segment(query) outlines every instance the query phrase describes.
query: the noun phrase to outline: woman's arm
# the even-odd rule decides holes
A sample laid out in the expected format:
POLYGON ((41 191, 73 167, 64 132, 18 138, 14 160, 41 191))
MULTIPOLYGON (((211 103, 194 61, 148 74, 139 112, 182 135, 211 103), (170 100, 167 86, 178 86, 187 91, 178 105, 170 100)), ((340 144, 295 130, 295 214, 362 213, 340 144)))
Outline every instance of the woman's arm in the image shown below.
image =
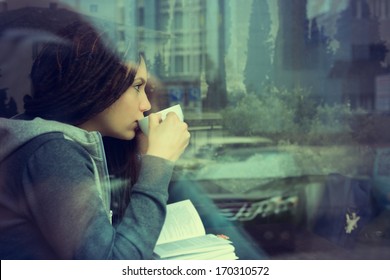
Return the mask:
POLYGON ((36 150, 27 163, 23 178, 23 184, 29 208, 33 219, 49 244, 60 258, 67 259, 147 259, 151 256, 165 217, 165 209, 167 198, 167 189, 174 165, 168 161, 150 156, 145 156, 142 161, 141 173, 138 182, 134 187, 131 202, 121 223, 114 229, 110 223, 95 184, 92 163, 86 151, 76 143, 63 139, 56 139, 46 143, 36 150))

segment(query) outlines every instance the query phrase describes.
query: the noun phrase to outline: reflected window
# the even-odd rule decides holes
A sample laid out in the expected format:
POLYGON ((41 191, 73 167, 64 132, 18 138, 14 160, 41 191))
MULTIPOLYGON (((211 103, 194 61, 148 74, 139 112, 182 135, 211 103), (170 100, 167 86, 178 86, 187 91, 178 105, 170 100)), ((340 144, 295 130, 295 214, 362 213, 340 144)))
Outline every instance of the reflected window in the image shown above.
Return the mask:
POLYGON ((138 25, 140 26, 144 26, 145 24, 145 20, 144 7, 139 7, 138 10, 138 25))
POLYGON ((8 10, 8 3, 4 2, 1 2, 0 4, 0 8, 3 13, 4 10, 4 12, 8 10))
POLYGON ((175 66, 174 71, 175 69, 175 74, 181 75, 183 73, 184 69, 184 57, 182 56, 175 56, 175 66))
POLYGON ((51 2, 49 5, 49 8, 52 9, 57 9, 58 7, 58 3, 51 2))
POLYGON ((98 5, 96 4, 91 4, 89 7, 89 11, 92 13, 97 13, 98 11, 98 5))
MULTIPOLYGON (((225 0, 83 1, 63 0, 71 7, 92 17, 111 35, 121 52, 131 58, 140 53, 144 54, 153 86, 151 97, 156 110, 176 104, 181 105, 191 133, 191 142, 183 157, 177 162, 172 184, 188 180, 190 186, 201 190, 227 220, 238 223, 253 238, 253 242, 275 258, 353 258, 355 252, 365 258, 390 258, 390 250, 380 250, 363 242, 374 225, 386 226, 385 220, 376 220, 390 205, 382 195, 389 194, 390 174, 386 174, 389 158, 390 135, 387 131, 390 124, 390 0, 255 0, 249 1, 225 0), (333 195, 333 185, 345 190, 366 190, 375 205, 368 204, 358 211, 347 201, 340 202, 340 212, 330 214, 331 202, 326 199, 333 195), (360 214, 373 212, 355 229, 349 228, 354 235, 345 235, 345 220, 360 214), (340 236, 324 231, 325 225, 337 228, 340 236), (341 239, 352 242, 356 251, 341 243, 341 239), (333 224, 328 216, 337 214, 333 224), (377 205, 380 215, 373 210, 377 205)), ((0 63, 0 110, 4 116, 23 108, 23 93, 29 91, 29 71, 20 72, 26 83, 7 81, 7 69, 0 63)), ((1 18, 22 18, 23 11, 10 0, 0 3, 1 18)), ((385 247, 386 237, 375 239, 385 247)), ((31 65, 31 55, 27 52, 26 65, 31 65)), ((383 232, 390 233, 390 228, 382 228, 383 232)))
POLYGON ((174 22, 174 27, 176 30, 180 30, 183 29, 183 13, 181 12, 177 12, 175 13, 174 22))

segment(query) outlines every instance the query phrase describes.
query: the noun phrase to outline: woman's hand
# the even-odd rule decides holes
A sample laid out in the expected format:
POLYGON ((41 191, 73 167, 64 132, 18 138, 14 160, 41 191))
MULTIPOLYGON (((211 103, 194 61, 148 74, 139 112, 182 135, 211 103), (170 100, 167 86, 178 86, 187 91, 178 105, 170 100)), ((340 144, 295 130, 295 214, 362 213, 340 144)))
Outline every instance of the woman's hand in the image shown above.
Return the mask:
POLYGON ((138 152, 142 155, 146 154, 148 147, 148 138, 141 130, 137 133, 136 137, 137 145, 138 152))
POLYGON ((157 114, 150 114, 149 117, 148 148, 146 154, 155 156, 159 157, 175 162, 181 155, 189 144, 190 134, 188 131, 188 125, 180 120, 176 114, 171 112, 167 114, 165 120, 161 122, 161 116, 157 114))

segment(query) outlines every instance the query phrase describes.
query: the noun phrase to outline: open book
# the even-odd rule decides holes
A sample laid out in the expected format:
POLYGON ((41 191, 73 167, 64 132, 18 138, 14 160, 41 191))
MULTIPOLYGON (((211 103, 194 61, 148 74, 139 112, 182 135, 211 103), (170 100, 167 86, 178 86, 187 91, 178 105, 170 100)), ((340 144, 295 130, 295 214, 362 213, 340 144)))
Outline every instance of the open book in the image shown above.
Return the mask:
POLYGON ((205 229, 198 213, 190 199, 167 205, 167 214, 165 222, 154 250, 154 259, 197 260, 228 260, 237 259, 234 246, 231 241, 212 234, 206 234, 205 229))

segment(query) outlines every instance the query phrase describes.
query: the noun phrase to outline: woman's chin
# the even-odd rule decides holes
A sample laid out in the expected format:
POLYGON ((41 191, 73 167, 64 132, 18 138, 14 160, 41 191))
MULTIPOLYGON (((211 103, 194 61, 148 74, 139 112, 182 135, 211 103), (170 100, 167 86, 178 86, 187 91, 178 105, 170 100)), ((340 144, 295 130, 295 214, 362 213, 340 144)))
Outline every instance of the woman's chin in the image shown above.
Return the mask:
POLYGON ((125 136, 124 134, 122 140, 131 140, 135 138, 136 134, 136 132, 134 131, 130 132, 132 133, 127 133, 125 136))
POLYGON ((134 139, 136 135, 136 132, 133 130, 129 131, 128 131, 121 133, 117 133, 114 135, 110 135, 111 137, 122 140, 129 140, 127 141, 134 139))

